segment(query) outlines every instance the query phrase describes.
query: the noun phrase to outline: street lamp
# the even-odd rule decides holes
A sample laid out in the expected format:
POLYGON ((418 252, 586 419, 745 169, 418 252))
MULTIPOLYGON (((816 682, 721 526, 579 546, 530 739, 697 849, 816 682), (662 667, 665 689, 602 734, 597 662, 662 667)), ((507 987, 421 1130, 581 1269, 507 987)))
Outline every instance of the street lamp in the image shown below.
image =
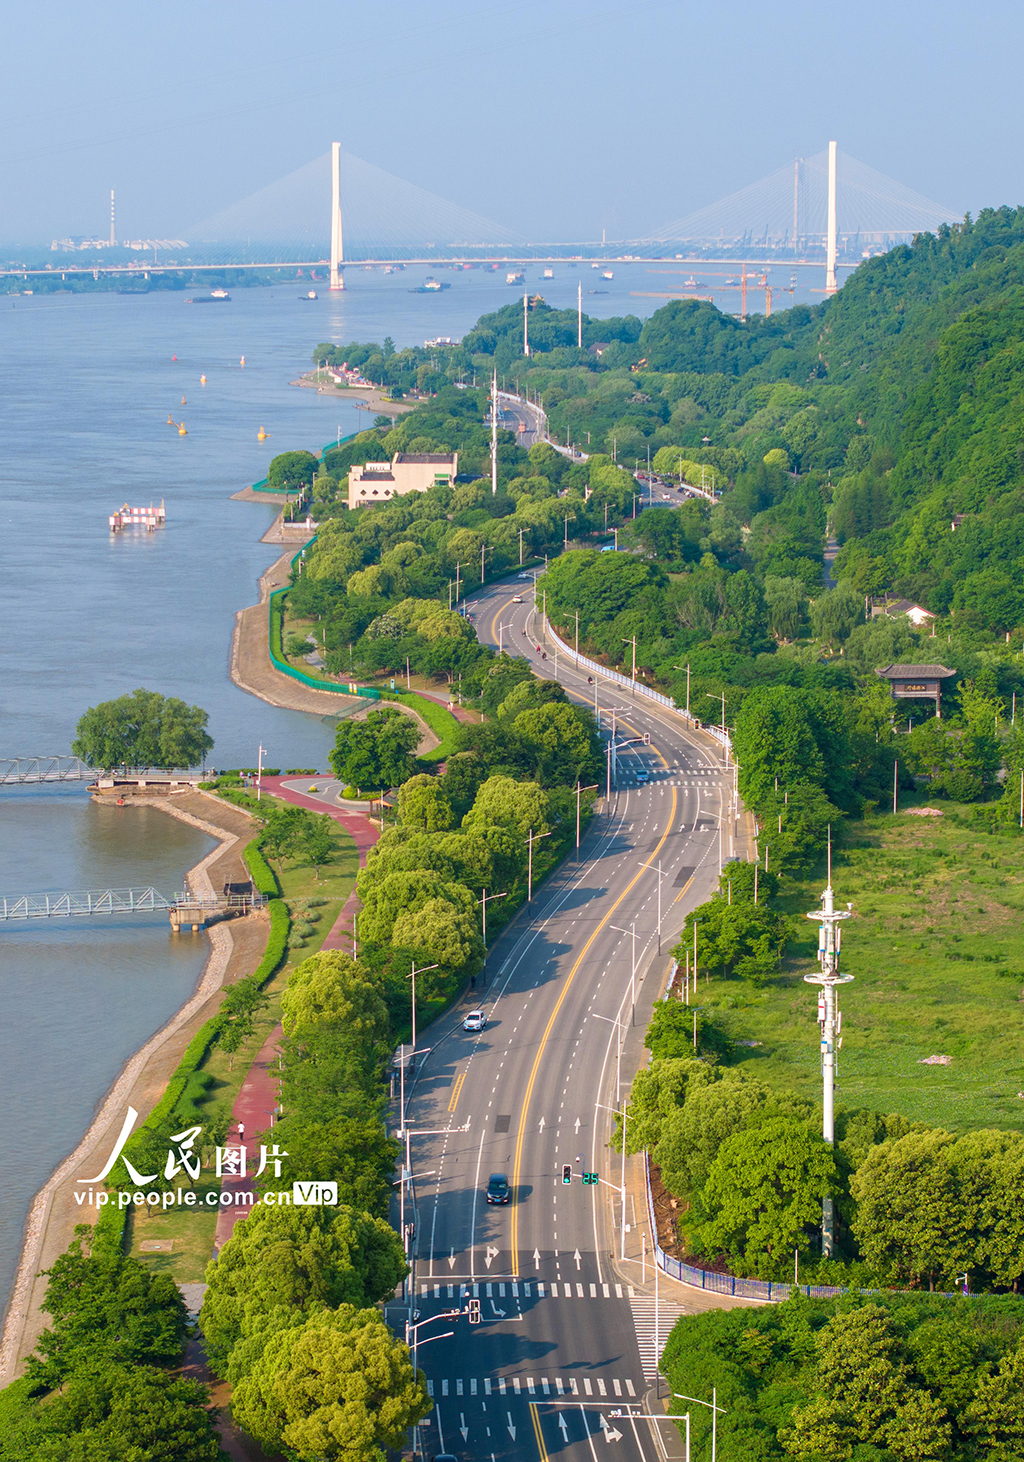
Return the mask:
POLYGON ((631 1025, 635 1025, 636 976, 636 930, 635 921, 633 921, 630 930, 621 929, 617 926, 608 926, 612 929, 625 935, 631 935, 632 941, 631 997, 631 1025))
POLYGON ((549 832, 540 834, 535 834, 531 828, 527 840, 529 852, 528 855, 528 902, 532 902, 532 855, 533 843, 538 840, 553 835, 549 832))
POLYGON ((486 907, 487 903, 493 900, 506 897, 507 893, 494 894, 488 895, 486 889, 487 888, 483 888, 481 898, 477 901, 482 910, 482 937, 484 946, 485 968, 486 971, 487 936, 486 927, 486 907))
POLYGON ((498 628, 499 636, 499 654, 503 654, 503 631, 506 629, 512 630, 514 626, 511 622, 505 625, 499 624, 498 628))
POLYGON ((623 637, 623 642, 632 645, 632 683, 631 694, 635 697, 636 671, 636 635, 632 637, 623 637))
POLYGON ((662 886, 662 880, 664 875, 662 871, 661 860, 659 859, 657 865, 646 863, 642 863, 638 866, 642 868, 657 872, 658 876, 658 930, 657 934, 658 946, 658 954, 661 955, 661 938, 662 916, 661 910, 662 902, 661 892, 662 886))
MULTIPOLYGON (((717 1422, 717 1413, 725 1414, 726 1409, 717 1407, 717 1388, 713 1388, 713 1401, 709 1403, 698 1398, 686 1396, 681 1393, 672 1393, 674 1398, 686 1400, 709 1407, 712 1411, 712 1439, 711 1462, 716 1462, 717 1422)), ((687 1422, 687 1438, 688 1444, 687 1451, 689 1456, 689 1422, 687 1422)))
POLYGON ((581 803, 581 790, 597 790, 600 784, 592 784, 585 788, 582 788, 578 781, 576 792, 576 845, 577 855, 580 845, 581 803))
POLYGON ((439 967, 438 963, 417 969, 413 959, 411 971, 412 1014, 411 1031, 411 1042, 413 1059, 415 1057, 417 1040, 416 1017, 416 978, 418 974, 422 974, 439 967))

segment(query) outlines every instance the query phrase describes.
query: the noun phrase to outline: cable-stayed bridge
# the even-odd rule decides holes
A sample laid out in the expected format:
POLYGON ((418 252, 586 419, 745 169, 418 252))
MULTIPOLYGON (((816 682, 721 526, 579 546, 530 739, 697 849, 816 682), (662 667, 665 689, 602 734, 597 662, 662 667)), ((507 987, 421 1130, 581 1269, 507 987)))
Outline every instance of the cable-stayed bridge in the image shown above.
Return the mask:
POLYGON ((529 243, 511 229, 345 152, 335 143, 330 151, 184 231, 190 242, 174 254, 122 263, 52 264, 47 270, 8 269, 7 274, 140 274, 154 271, 331 267, 332 288, 343 288, 345 265, 509 262, 513 260, 598 262, 618 259, 670 257, 696 263, 713 256, 738 262, 818 263, 826 252, 851 262, 957 218, 957 213, 837 150, 830 229, 828 151, 800 158, 716 202, 682 214, 641 237, 609 243, 529 243))

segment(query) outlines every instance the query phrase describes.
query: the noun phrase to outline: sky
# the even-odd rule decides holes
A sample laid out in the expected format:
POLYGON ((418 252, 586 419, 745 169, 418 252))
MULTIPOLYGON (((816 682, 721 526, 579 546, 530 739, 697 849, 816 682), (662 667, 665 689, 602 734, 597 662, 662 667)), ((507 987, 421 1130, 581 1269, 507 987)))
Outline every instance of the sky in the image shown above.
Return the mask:
POLYGON ((390 0, 386 6, 340 0, 245 0, 132 6, 101 0, 84 5, 40 0, 7 13, 0 104, 0 242, 46 244, 54 235, 107 232, 110 188, 117 190, 118 237, 187 237, 186 228, 325 153, 333 139, 357 156, 536 241, 637 238, 838 139, 842 150, 955 211, 1024 202, 1019 58, 1024 48, 1024 6, 989 0, 860 0, 842 5, 789 0, 721 0, 698 6, 686 0, 431 0, 390 0))

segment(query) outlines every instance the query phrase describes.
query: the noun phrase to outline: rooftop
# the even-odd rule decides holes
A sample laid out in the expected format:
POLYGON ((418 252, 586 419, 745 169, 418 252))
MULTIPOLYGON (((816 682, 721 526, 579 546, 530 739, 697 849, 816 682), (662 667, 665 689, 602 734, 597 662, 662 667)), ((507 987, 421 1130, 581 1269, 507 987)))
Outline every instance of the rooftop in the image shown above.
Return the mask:
POLYGON ((451 466, 455 462, 454 454, 448 453, 441 454, 431 453, 409 454, 400 453, 395 455, 394 462, 398 464, 406 463, 427 465, 432 464, 451 466))
POLYGON ((956 675, 957 671, 939 664, 892 664, 887 666, 875 668, 875 674, 890 680, 942 679, 956 675))

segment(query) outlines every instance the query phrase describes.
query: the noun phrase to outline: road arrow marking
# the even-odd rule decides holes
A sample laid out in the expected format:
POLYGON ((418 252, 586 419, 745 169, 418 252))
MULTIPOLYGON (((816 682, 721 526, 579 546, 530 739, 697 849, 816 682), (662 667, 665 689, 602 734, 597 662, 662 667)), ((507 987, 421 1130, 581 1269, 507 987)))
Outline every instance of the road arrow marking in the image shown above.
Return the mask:
POLYGON ((485 1260, 485 1264, 488 1271, 494 1259, 498 1256, 500 1250, 488 1244, 486 1249, 485 1260))
POLYGON ((506 1310, 498 1309, 493 1299, 491 1301, 493 1313, 498 1317, 503 1318, 506 1316, 506 1310))
POLYGON ((544 1129, 545 1123, 545 1119, 542 1115, 539 1121, 539 1132, 542 1133, 544 1129))
POLYGON ((452 1247, 450 1251, 450 1255, 448 1260, 450 1268, 454 1268, 455 1263, 454 1248, 452 1247))
POLYGON ((575 1132, 577 1136, 580 1129, 581 1124, 581 1120, 578 1116, 575 1123, 575 1132))
POLYGON ((511 1413, 507 1411, 507 1428, 513 1441, 515 1441, 517 1428, 512 1423, 511 1413))
POLYGON ((621 1439, 623 1434, 618 1429, 611 1426, 602 1412, 600 1415, 600 1425, 605 1435, 606 1442, 610 1443, 621 1439))
POLYGON ((577 1269, 579 1271, 581 1264, 581 1256, 579 1250, 577 1249, 574 1254, 574 1257, 577 1269))
POLYGON ((557 1416, 558 1424, 562 1431, 564 1441, 568 1442, 568 1429, 564 1414, 560 1411, 557 1416))
POLYGON ((535 1267, 539 1269, 540 1259, 541 1257, 538 1249, 536 1247, 533 1253, 533 1258, 535 1263, 535 1267))
POLYGON ((464 1413, 460 1412, 460 1425, 459 1429, 463 1437, 465 1443, 468 1439, 468 1432, 469 1430, 465 1423, 464 1413))

